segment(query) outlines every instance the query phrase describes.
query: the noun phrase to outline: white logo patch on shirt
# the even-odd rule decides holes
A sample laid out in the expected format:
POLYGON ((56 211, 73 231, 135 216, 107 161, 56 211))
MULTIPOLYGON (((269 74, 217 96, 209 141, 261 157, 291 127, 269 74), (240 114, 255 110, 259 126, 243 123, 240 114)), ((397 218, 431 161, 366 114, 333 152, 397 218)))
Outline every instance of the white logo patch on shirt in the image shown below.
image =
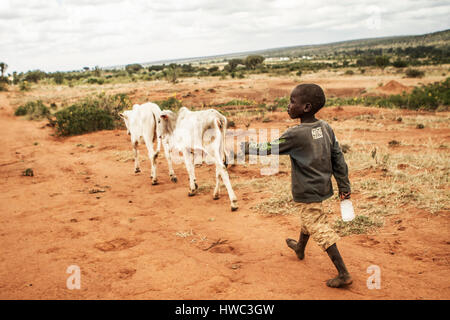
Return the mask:
POLYGON ((314 140, 315 139, 323 138, 322 128, 320 127, 316 128, 313 128, 311 132, 312 132, 312 136, 314 140))

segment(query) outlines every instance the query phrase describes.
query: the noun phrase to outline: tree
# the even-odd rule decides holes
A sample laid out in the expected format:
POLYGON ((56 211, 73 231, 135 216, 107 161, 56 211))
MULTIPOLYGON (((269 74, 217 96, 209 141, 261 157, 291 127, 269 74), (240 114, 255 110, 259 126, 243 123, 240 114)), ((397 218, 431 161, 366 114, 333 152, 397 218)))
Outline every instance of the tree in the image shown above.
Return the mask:
POLYGON ((388 66, 390 62, 390 58, 387 56, 377 56, 375 59, 375 61, 376 65, 382 69, 383 69, 388 66))
POLYGON ((232 72, 236 69, 239 64, 244 65, 244 63, 242 59, 230 59, 232 60, 228 61, 228 65, 226 65, 224 69, 227 71, 232 72))
POLYGON ((8 65, 6 63, 2 62, 0 62, 0 66, 1 76, 3 77, 8 67, 8 65))
POLYGON ((262 64, 265 58, 259 55, 249 55, 244 61, 244 63, 248 69, 255 69, 257 65, 258 65, 262 64))
POLYGON ((46 75, 46 73, 40 70, 35 70, 31 71, 28 71, 25 75, 25 80, 29 82, 33 82, 36 83, 40 80, 44 78, 46 75))
POLYGON ((210 73, 213 73, 218 71, 219 69, 219 67, 218 66, 214 66, 208 69, 209 74, 210 73))
POLYGON ((100 77, 101 75, 101 70, 99 66, 95 66, 94 70, 93 71, 93 75, 97 77, 100 77))
POLYGON ((62 72, 56 72, 52 74, 52 76, 56 84, 62 84, 64 81, 64 73, 62 72))
POLYGON ((172 83, 176 83, 181 70, 176 64, 171 64, 169 67, 164 70, 166 77, 167 81, 171 82, 172 83))
POLYGON ((139 64, 130 64, 125 67, 125 68, 128 73, 132 74, 137 72, 143 68, 143 66, 139 64))

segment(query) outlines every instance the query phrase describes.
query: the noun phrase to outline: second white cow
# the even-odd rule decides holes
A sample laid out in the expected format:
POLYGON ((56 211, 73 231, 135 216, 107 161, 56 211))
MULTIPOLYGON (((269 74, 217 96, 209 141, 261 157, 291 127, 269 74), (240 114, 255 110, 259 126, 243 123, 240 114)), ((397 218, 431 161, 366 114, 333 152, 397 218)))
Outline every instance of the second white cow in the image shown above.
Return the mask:
POLYGON ((194 196, 198 188, 195 175, 194 152, 203 152, 211 158, 216 166, 216 185, 214 190, 213 199, 215 200, 219 198, 219 190, 220 182, 219 178, 221 178, 227 190, 231 204, 231 210, 234 211, 238 209, 237 198, 231 185, 228 173, 224 164, 225 156, 225 142, 227 121, 225 117, 217 111, 213 109, 198 111, 191 111, 184 107, 182 107, 177 114, 169 110, 162 110, 160 118, 162 137, 167 138, 170 144, 170 148, 183 154, 185 165, 189 175, 189 196, 194 196))
POLYGON ((156 160, 162 143, 164 147, 165 156, 168 162, 169 170, 169 174, 172 182, 178 182, 174 172, 170 155, 168 142, 167 138, 162 138, 161 133, 161 126, 158 121, 161 115, 161 110, 158 105, 151 103, 146 103, 141 105, 135 104, 131 110, 127 110, 119 114, 126 124, 127 132, 131 137, 131 143, 134 151, 135 167, 135 173, 140 172, 139 161, 139 155, 138 146, 141 139, 143 139, 147 148, 149 157, 151 164, 151 177, 153 185, 158 184, 157 179, 156 160), (153 144, 156 139, 157 144, 155 151, 153 144))

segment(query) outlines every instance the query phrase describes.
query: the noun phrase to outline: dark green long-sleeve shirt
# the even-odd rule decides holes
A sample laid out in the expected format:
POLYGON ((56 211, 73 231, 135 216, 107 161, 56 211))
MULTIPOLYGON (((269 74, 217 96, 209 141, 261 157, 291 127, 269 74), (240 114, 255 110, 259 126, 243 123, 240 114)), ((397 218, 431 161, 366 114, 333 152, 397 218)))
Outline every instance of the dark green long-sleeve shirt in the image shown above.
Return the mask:
POLYGON ((249 154, 272 154, 289 155, 291 160, 292 172, 292 192, 294 201, 303 203, 320 202, 332 196, 333 192, 331 178, 332 174, 335 178, 340 192, 351 192, 350 183, 348 177, 348 168, 341 149, 332 129, 327 122, 321 120, 311 123, 304 123, 288 129, 280 138, 270 143, 250 143, 249 148, 249 154))

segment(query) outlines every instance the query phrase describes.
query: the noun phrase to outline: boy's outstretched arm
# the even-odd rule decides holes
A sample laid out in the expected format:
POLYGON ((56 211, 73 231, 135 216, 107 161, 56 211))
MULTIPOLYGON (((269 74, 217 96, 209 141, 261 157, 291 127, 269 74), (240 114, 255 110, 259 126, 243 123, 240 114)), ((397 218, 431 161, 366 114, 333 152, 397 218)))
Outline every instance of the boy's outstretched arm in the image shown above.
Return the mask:
POLYGON ((260 155, 266 155, 275 154, 284 155, 288 154, 295 146, 294 140, 288 130, 281 137, 270 142, 257 143, 253 142, 243 142, 240 147, 242 152, 245 154, 260 155))
POLYGON ((333 132, 333 143, 331 151, 332 168, 334 177, 335 177, 338 186, 339 192, 339 196, 341 200, 345 199, 349 199, 351 194, 351 189, 350 182, 348 176, 348 167, 345 161, 344 156, 341 149, 339 144, 333 132))

